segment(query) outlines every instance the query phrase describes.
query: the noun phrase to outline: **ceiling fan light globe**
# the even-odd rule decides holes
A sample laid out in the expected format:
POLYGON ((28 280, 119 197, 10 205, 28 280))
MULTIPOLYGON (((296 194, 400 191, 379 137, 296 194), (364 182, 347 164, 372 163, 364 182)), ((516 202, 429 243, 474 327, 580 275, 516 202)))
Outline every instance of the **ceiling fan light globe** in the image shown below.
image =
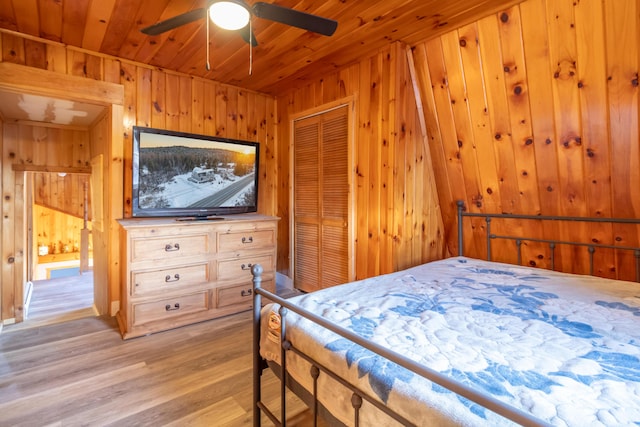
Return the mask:
POLYGON ((228 30, 237 30, 243 28, 248 24, 250 17, 250 12, 245 6, 237 2, 231 1, 218 1, 211 4, 208 11, 211 21, 218 27, 228 30))

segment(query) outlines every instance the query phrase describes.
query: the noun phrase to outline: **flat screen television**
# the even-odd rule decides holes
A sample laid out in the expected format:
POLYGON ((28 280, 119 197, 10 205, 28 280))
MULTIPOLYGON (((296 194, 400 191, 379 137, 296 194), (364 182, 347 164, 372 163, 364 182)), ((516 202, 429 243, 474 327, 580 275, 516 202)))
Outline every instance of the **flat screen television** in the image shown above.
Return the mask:
POLYGON ((216 219, 227 215, 253 212, 257 211, 259 143, 143 127, 133 126, 132 180, 132 217, 170 217, 194 219, 216 219))

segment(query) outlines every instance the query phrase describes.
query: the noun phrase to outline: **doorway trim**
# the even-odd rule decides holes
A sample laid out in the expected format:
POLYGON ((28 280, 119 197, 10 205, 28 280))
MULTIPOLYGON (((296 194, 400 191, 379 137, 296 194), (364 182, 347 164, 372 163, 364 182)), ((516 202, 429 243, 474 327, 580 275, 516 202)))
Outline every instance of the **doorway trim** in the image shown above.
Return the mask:
MULTIPOLYGON (((94 264, 103 262, 107 276, 100 286, 105 288, 96 293, 105 297, 95 301, 99 314, 107 314, 114 305, 112 290, 117 290, 119 275, 117 255, 118 251, 118 229, 115 220, 121 215, 123 199, 122 173, 117 173, 116 168, 122 168, 123 146, 123 121, 124 89, 122 85, 59 73, 6 62, 0 62, 0 89, 17 93, 25 93, 100 105, 106 108, 110 121, 109 145, 106 149, 111 162, 105 168, 103 188, 110 189, 110 201, 104 206, 105 238, 107 258, 103 260, 94 259, 94 264)), ((25 185, 25 172, 15 172, 11 169, 2 173, 2 187, 4 191, 13 190, 13 197, 8 199, 4 196, 0 204, 3 214, 9 220, 2 223, 0 243, 2 254, 0 297, 0 326, 23 321, 24 283, 27 279, 25 261, 25 253, 27 244, 26 209, 24 197, 25 185)), ((3 147, 3 164, 10 157, 10 153, 5 153, 3 137, 0 135, 0 143, 3 147)), ((4 135, 4 123, 0 127, 4 135)), ((94 279, 95 287, 99 283, 94 279)))

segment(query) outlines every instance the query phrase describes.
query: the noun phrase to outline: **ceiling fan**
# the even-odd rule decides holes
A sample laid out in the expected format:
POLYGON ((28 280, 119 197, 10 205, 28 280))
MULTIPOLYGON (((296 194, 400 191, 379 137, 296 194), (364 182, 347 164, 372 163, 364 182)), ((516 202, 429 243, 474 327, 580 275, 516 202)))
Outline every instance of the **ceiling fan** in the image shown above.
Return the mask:
POLYGON ((229 30, 239 30, 244 40, 252 46, 257 46, 257 41, 251 30, 251 17, 253 16, 295 27, 327 36, 332 36, 337 27, 337 22, 331 19, 326 18, 270 3, 258 2, 251 7, 242 0, 214 0, 208 2, 207 7, 193 10, 157 23, 142 29, 142 33, 154 36, 206 17, 208 15, 212 22, 221 28, 229 30))

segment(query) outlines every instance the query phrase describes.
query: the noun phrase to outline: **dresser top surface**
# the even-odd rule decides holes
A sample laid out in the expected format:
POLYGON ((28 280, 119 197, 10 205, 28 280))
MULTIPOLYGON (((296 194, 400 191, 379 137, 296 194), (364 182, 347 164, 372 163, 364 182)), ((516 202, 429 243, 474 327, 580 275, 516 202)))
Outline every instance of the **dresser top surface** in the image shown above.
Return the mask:
POLYGON ((201 219, 192 217, 170 218, 131 218, 119 219, 118 222, 123 228, 147 227, 178 226, 194 226, 236 223, 249 222, 278 221, 279 217, 265 215, 254 213, 247 213, 245 214, 238 214, 216 217, 210 217, 206 219, 201 219))

